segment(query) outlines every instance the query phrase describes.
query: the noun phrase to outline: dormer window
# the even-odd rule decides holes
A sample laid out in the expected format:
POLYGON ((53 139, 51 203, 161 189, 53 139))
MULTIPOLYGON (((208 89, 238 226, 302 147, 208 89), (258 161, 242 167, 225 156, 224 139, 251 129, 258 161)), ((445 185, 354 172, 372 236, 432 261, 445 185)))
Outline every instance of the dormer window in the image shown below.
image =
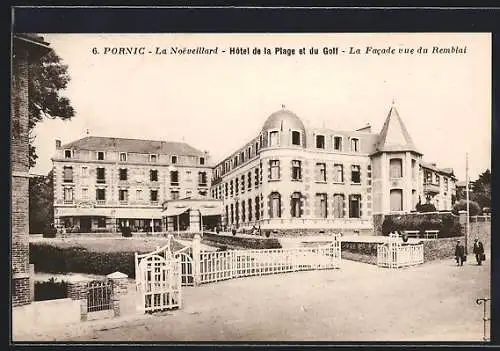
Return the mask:
POLYGON ((316 138, 316 148, 323 149, 325 148, 325 139, 324 135, 317 135, 316 138))
POLYGON ((155 154, 151 154, 150 157, 150 162, 152 163, 156 163, 157 161, 157 155, 155 154))
POLYGON ((68 159, 71 158, 72 158, 72 150, 67 149, 67 150, 64 151, 64 158, 68 159))
POLYGON ((355 138, 352 138, 351 141, 351 151, 354 152, 358 152, 359 150, 359 139, 355 138))
POLYGON ((271 131, 269 134, 269 146, 275 146, 279 145, 279 132, 277 131, 271 131))
POLYGON ((127 160, 127 153, 121 152, 119 156, 119 158, 120 162, 126 162, 127 160))
POLYGON ((295 145, 300 146, 301 144, 301 136, 299 131, 292 131, 292 145, 295 145))
POLYGON ((104 160, 105 154, 103 151, 98 151, 97 154, 97 160, 104 160))
POLYGON ((200 157, 199 161, 200 165, 204 165, 205 163, 205 158, 204 157, 200 157))
POLYGON ((334 150, 337 151, 342 151, 342 137, 340 136, 334 136, 333 145, 334 143, 334 150))
POLYGON ((177 157, 176 155, 172 155, 171 158, 171 163, 173 164, 177 164, 177 157))

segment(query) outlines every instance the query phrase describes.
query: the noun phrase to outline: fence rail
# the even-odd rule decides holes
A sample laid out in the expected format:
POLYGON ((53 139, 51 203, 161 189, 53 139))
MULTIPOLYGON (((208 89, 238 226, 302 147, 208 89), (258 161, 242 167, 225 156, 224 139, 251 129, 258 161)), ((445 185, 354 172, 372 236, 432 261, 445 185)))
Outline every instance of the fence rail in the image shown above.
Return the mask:
POLYGON ((423 244, 402 244, 397 236, 390 235, 390 239, 388 243, 381 244, 377 245, 377 265, 381 267, 398 268, 422 264, 424 261, 424 253, 423 244))
POLYGON ((341 260, 340 241, 321 247, 313 248, 266 249, 254 250, 235 250, 220 252, 202 252, 200 263, 200 283, 207 283, 242 277, 273 274, 309 270, 330 269, 339 268, 341 260))

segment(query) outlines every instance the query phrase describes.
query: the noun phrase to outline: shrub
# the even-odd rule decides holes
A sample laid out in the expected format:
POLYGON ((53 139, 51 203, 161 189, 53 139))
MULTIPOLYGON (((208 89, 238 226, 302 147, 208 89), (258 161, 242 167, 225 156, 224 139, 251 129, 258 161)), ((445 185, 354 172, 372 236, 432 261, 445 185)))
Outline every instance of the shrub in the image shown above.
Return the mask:
POLYGON ((417 204, 416 206, 416 210, 421 213, 432 212, 436 212, 436 208, 433 204, 429 203, 424 203, 426 204, 417 204))
POLYGON ((460 225, 457 217, 449 213, 431 213, 427 214, 417 214, 395 215, 390 215, 386 216, 382 225, 382 234, 387 235, 393 231, 418 230, 422 236, 426 230, 439 230, 439 237, 451 237, 460 235, 460 225))
MULTIPOLYGON (((469 214, 470 216, 474 216, 478 215, 482 212, 478 203, 474 201, 469 201, 469 214)), ((458 215, 459 210, 460 211, 466 211, 467 209, 467 201, 465 200, 460 200, 460 201, 456 203, 453 207, 452 212, 453 214, 458 215)))
POLYGON ((61 248, 49 245, 30 243, 30 263, 35 264, 36 271, 51 273, 79 273, 101 275, 106 275, 116 271, 122 272, 126 274, 131 278, 135 278, 134 252, 90 252, 83 248, 79 247, 61 248))
POLYGON ((34 291, 34 297, 35 301, 40 301, 58 299, 67 298, 67 293, 68 283, 64 281, 56 282, 54 278, 50 278, 49 281, 43 282, 35 282, 34 291))
POLYGON ((121 228, 122 236, 125 237, 132 237, 132 231, 130 227, 123 227, 121 228))

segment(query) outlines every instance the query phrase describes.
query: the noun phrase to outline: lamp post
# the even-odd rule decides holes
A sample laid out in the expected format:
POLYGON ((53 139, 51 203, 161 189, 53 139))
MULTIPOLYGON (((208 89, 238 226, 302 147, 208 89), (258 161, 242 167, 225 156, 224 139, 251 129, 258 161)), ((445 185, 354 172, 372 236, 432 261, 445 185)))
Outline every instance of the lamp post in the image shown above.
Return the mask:
POLYGON ((468 168, 469 170, 468 163, 468 153, 466 153, 466 210, 467 214, 466 221, 466 225, 465 246, 465 253, 467 256, 468 250, 468 239, 470 231, 469 218, 469 209, 470 211, 469 204, 469 183, 468 168))

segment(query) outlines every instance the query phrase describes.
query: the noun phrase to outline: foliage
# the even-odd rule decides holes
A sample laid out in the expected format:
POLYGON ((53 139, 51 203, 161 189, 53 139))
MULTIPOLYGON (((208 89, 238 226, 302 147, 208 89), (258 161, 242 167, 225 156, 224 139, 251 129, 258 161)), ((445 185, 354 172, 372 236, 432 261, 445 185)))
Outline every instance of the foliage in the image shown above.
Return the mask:
POLYGON ((203 241, 209 245, 213 245, 221 247, 222 245, 232 247, 237 247, 247 249, 268 249, 281 248, 280 242, 276 239, 250 238, 220 235, 205 233, 203 236, 203 241))
POLYGON ((34 291, 34 297, 35 301, 40 301, 58 299, 67 298, 67 292, 68 284, 66 281, 56 282, 54 278, 50 278, 49 281, 43 282, 35 282, 34 291))
POLYGON ((123 227, 121 230, 123 238, 124 237, 132 237, 132 231, 130 227, 123 227))
MULTIPOLYGON (((465 200, 461 200, 457 202, 456 202, 454 206, 453 205, 452 213, 456 215, 458 215, 459 211, 466 211, 467 209, 467 201, 465 200)), ((471 216, 475 216, 480 214, 481 213, 481 209, 478 203, 474 201, 469 201, 469 215, 471 216)))
POLYGON ((135 277, 134 256, 134 252, 90 252, 83 248, 79 247, 61 248, 45 244, 40 244, 30 243, 30 263, 34 264, 37 271, 49 273, 79 273, 101 275, 106 275, 118 271, 122 272, 133 278, 135 277))
POLYGON ((488 168, 486 171, 480 174, 477 180, 471 183, 471 188, 472 192, 470 195, 470 199, 478 203, 481 208, 487 207, 491 207, 491 173, 488 168))
POLYGON ((435 212, 437 211, 436 206, 430 203, 420 204, 420 203, 416 205, 416 208, 417 212, 423 213, 430 212, 435 212))
POLYGON ((54 228, 52 227, 53 221, 53 171, 50 171, 47 176, 38 176, 29 178, 29 233, 40 233, 51 232, 54 228))
POLYGON ((422 236, 425 232, 425 230, 440 230, 438 235, 440 238, 451 237, 460 235, 460 226, 458 217, 455 216, 449 213, 430 213, 428 214, 416 214, 394 215, 390 215, 386 216, 382 225, 382 234, 387 236, 390 232, 409 230, 418 230, 422 236))
POLYGON ((60 95, 60 92, 65 89, 70 80, 68 72, 68 66, 63 64, 60 57, 52 50, 39 60, 30 65, 29 70, 30 79, 28 84, 29 100, 29 120, 30 142, 29 154, 30 154, 29 164, 32 168, 36 163, 37 156, 35 147, 32 144, 35 138, 32 133, 35 126, 39 122, 45 117, 53 119, 59 118, 63 120, 70 120, 74 115, 74 110, 68 98, 60 95))

